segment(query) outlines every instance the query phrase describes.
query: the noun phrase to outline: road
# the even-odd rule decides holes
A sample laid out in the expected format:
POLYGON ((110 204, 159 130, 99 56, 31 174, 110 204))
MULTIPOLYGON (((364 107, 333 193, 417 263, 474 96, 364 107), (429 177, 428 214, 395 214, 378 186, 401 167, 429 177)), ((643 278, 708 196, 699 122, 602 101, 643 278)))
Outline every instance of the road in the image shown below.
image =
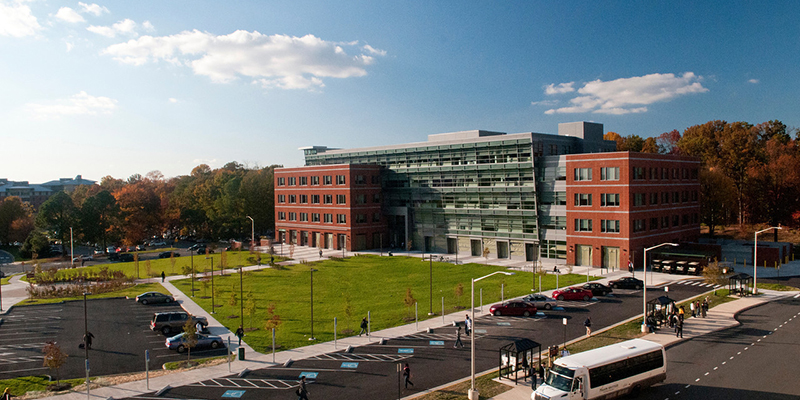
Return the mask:
POLYGON ((741 313, 737 318, 743 325, 687 341, 671 347, 667 350, 668 378, 665 382, 642 393, 640 398, 656 400, 702 399, 707 400, 746 400, 762 399, 779 400, 797 399, 800 392, 800 382, 797 378, 797 359, 800 354, 800 299, 790 298, 772 302, 741 313))

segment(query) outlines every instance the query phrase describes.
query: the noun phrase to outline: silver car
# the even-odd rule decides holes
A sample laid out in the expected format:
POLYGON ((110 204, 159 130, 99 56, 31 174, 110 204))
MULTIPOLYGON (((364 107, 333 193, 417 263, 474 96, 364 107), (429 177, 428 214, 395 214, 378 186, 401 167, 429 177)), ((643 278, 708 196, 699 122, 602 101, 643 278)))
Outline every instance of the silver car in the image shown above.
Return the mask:
POLYGON ((531 294, 522 298, 522 300, 533 304, 539 309, 549 310, 556 306, 556 300, 547 296, 539 294, 531 294))

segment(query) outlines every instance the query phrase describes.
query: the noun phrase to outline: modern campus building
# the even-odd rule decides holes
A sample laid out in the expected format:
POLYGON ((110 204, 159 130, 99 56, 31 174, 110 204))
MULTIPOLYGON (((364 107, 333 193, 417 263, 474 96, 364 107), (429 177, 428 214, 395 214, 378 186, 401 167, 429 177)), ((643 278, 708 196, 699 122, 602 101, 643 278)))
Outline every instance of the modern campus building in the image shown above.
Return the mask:
POLYGON ((603 124, 578 122, 559 124, 559 135, 528 132, 512 134, 479 130, 429 135, 427 142, 354 149, 335 149, 322 146, 303 147, 306 167, 275 169, 276 239, 291 243, 353 251, 391 247, 408 248, 421 251, 534 261, 542 258, 562 260, 567 264, 617 268, 640 255, 643 248, 668 241, 695 241, 699 235, 699 160, 685 157, 615 151, 616 142, 603 140, 603 124))
POLYGON ((83 179, 81 175, 78 175, 74 178, 62 178, 50 181, 40 184, 31 184, 27 181, 11 181, 4 178, 0 178, 0 201, 7 197, 15 196, 32 205, 36 209, 54 194, 60 191, 71 192, 80 185, 95 185, 95 181, 83 179))

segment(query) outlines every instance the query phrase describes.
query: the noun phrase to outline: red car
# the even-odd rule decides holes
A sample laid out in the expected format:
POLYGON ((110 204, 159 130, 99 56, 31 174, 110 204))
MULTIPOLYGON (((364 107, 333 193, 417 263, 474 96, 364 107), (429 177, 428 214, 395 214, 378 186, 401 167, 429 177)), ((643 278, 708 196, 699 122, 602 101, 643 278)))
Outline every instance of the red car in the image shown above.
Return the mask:
POLYGON ((527 317, 537 313, 537 308, 532 304, 524 301, 516 300, 514 301, 507 301, 501 304, 492 305, 489 310, 492 315, 497 316, 505 315, 514 316, 523 316, 527 317))
POLYGON ((582 300, 586 301, 590 300, 593 296, 592 291, 577 287, 571 287, 561 290, 557 290, 553 292, 552 297, 558 300, 582 300))

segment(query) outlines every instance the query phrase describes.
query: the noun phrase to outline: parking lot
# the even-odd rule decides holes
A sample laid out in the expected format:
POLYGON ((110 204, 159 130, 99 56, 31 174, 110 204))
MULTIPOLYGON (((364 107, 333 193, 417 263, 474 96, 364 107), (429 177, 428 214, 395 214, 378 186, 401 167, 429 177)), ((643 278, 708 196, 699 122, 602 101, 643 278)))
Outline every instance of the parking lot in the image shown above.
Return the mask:
MULTIPOLYGON (((150 352, 150 369, 160 369, 164 362, 184 360, 188 356, 166 348, 164 344, 166 337, 159 332, 153 332, 148 328, 154 312, 183 311, 178 304, 141 305, 130 299, 112 299, 87 300, 88 329, 94 336, 92 348, 89 352, 91 376, 145 371, 145 350, 150 352)), ((3 316, 4 321, 0 328, 0 379, 32 375, 51 374, 43 365, 43 355, 41 351, 46 341, 55 341, 68 356, 66 363, 61 367, 60 378, 75 378, 85 376, 84 365, 84 350, 80 347, 84 330, 84 301, 70 301, 63 304, 14 307, 7 315, 3 316)), ((198 349, 191 352, 192 358, 226 355, 226 348, 216 349, 198 349)))

